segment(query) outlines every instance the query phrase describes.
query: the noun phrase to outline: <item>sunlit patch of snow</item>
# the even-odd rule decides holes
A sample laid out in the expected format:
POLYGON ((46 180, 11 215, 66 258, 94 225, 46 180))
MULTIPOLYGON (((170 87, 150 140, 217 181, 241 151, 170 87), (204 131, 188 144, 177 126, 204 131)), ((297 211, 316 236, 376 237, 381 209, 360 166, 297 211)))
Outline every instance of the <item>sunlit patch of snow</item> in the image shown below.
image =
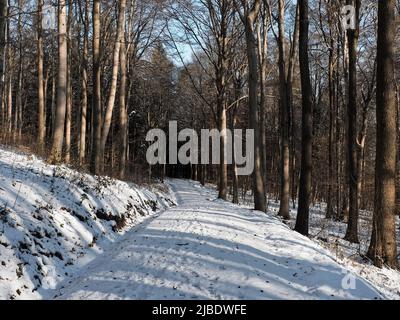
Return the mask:
POLYGON ((108 178, 98 178, 75 171, 65 166, 51 166, 34 156, 28 156, 0 148, 0 299, 31 299, 52 297, 52 291, 62 281, 71 277, 86 264, 104 251, 127 231, 153 213, 174 204, 164 186, 154 186, 146 188, 108 178))

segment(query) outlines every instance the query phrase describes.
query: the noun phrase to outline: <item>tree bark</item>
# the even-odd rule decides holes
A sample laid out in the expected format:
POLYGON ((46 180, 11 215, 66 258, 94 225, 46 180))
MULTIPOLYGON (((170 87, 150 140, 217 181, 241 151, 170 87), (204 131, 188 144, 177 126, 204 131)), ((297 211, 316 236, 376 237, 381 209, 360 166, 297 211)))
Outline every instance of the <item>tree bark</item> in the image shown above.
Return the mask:
POLYGON ((39 153, 43 154, 45 147, 46 129, 45 106, 44 74, 43 59, 44 59, 43 40, 42 24, 43 18, 43 0, 38 0, 37 7, 38 12, 37 23, 37 45, 38 80, 38 149, 39 153))
POLYGON ((126 105, 126 97, 127 75, 127 69, 126 52, 125 39, 124 37, 121 46, 120 54, 121 74, 120 88, 119 103, 119 110, 120 132, 120 152, 119 175, 120 179, 124 179, 126 174, 127 146, 128 148, 128 117, 126 105))
POLYGON ((93 0, 93 40, 93 99, 92 112, 93 124, 92 126, 93 142, 91 160, 91 173, 95 175, 100 175, 101 149, 101 138, 102 130, 101 132, 102 120, 101 93, 101 68, 100 61, 101 63, 100 50, 101 26, 101 21, 100 17, 101 11, 101 0, 93 0))
MULTIPOLYGON (((12 97, 13 79, 13 71, 11 65, 11 57, 9 52, 8 56, 8 64, 9 66, 7 72, 8 70, 8 75, 7 96, 7 139, 11 139, 12 133, 12 119, 13 101, 12 97)), ((12 49, 8 48, 10 52, 11 50, 12 49)))
POLYGON ((67 95, 66 112, 65 135, 65 156, 64 160, 66 164, 69 164, 71 160, 71 140, 72 118, 72 107, 73 103, 72 88, 71 70, 72 64, 72 36, 71 29, 72 17, 73 3, 74 2, 70 1, 68 7, 68 16, 67 39, 67 61, 68 65, 67 70, 67 95))
POLYGON ((379 1, 378 8, 378 29, 377 62, 377 105, 376 109, 377 125, 376 159, 375 178, 375 207, 374 212, 372 237, 368 255, 374 262, 376 266, 381 267, 385 265, 392 268, 398 268, 396 233, 396 173, 397 139, 396 101, 395 92, 394 63, 396 26, 395 17, 395 0, 388 0, 386 1, 379 1))
MULTIPOLYGON (((11 39, 10 34, 10 19, 7 19, 6 24, 6 51, 5 72, 6 90, 5 94, 7 107, 7 113, 6 128, 5 135, 7 139, 11 139, 12 129, 12 96, 13 74, 12 61, 13 57, 10 39, 11 39)), ((10 6, 8 6, 7 11, 7 17, 10 13, 10 6)))
POLYGON ((294 129, 295 131, 294 124, 295 124, 294 113, 293 82, 294 77, 297 58, 299 35, 299 8, 297 4, 296 9, 296 15, 295 26, 291 48, 290 55, 288 71, 287 87, 288 95, 288 103, 290 119, 289 120, 290 153, 289 151, 290 159, 291 188, 293 208, 297 207, 296 206, 297 194, 297 189, 296 181, 297 183, 296 162, 295 146, 294 129))
POLYGON ((219 98, 217 109, 218 107, 218 122, 219 130, 221 134, 220 143, 220 154, 219 177, 219 198, 227 201, 228 191, 228 169, 226 156, 225 152, 227 145, 227 131, 226 133, 227 125, 227 115, 225 103, 225 94, 219 98))
POLYGON ((313 132, 313 122, 312 89, 310 78, 308 44, 309 19, 308 14, 308 0, 299 0, 299 17, 300 21, 299 30, 299 57, 301 77, 302 95, 302 153, 299 198, 299 206, 295 230, 303 235, 308 236, 309 232, 309 212, 312 190, 312 154, 313 132))
POLYGON ((346 240, 353 243, 359 243, 358 234, 358 183, 357 140, 357 114, 358 110, 357 91, 357 56, 359 32, 359 20, 360 0, 352 0, 347 2, 350 6, 355 4, 356 10, 356 28, 347 30, 349 57, 349 89, 347 113, 348 121, 347 143, 348 153, 349 208, 348 228, 345 237, 346 240))
POLYGON ((247 11, 245 18, 245 32, 247 48, 247 55, 249 67, 249 95, 250 129, 254 130, 255 141, 254 160, 253 187, 255 210, 266 212, 266 198, 264 182, 262 175, 261 143, 260 142, 261 138, 259 124, 259 114, 257 97, 258 86, 259 84, 258 71, 257 43, 255 36, 254 24, 260 10, 260 0, 255 0, 252 10, 245 10, 247 11))
POLYGON ((104 169, 104 164, 105 148, 111 125, 112 117, 116 96, 118 76, 120 60, 120 54, 121 44, 125 36, 125 18, 126 0, 119 0, 119 9, 117 31, 117 37, 116 42, 114 47, 113 58, 112 78, 110 92, 105 113, 104 120, 102 128, 100 150, 101 164, 100 164, 102 172, 104 169))
POLYGON ((17 79, 16 104, 15 112, 14 139, 14 143, 21 140, 22 118, 22 100, 23 94, 22 90, 23 80, 23 59, 22 36, 22 22, 23 2, 20 0, 18 0, 18 50, 19 54, 18 65, 17 79))
POLYGON ((335 52, 335 44, 333 32, 334 28, 332 16, 333 6, 328 7, 329 41, 329 66, 328 75, 329 97, 329 124, 328 161, 328 188, 327 203, 326 218, 331 220, 334 216, 334 207, 333 205, 334 199, 333 195, 335 182, 334 171, 334 152, 335 154, 334 146, 335 124, 335 100, 336 96, 335 75, 336 71, 335 52))
POLYGON ((260 21, 257 25, 257 34, 259 62, 260 84, 260 128, 261 142, 262 164, 262 175, 264 183, 264 189, 267 190, 267 147, 266 124, 267 91, 266 80, 267 82, 268 60, 268 33, 270 24, 269 17, 269 5, 265 0, 262 5, 260 21))
POLYGON ((6 0, 0 0, 0 96, 3 96, 5 87, 5 80, 4 76, 5 66, 5 60, 6 36, 6 29, 8 17, 8 1, 6 0))
POLYGON ((68 64, 67 59, 67 15, 66 0, 60 0, 58 4, 58 54, 59 58, 58 67, 57 90, 57 101, 56 110, 55 127, 51 151, 48 159, 50 163, 57 163, 61 161, 64 136, 65 119, 67 98, 67 68, 68 64))
MULTIPOLYGON (((236 157, 235 152, 236 152, 235 148, 235 144, 233 142, 233 148, 232 152, 233 156, 232 173, 232 184, 233 191, 232 193, 233 197, 232 202, 235 204, 239 204, 239 188, 238 171, 236 157)), ((239 99, 240 99, 241 92, 240 79, 239 81, 235 81, 235 98, 236 104, 232 111, 231 116, 231 129, 234 131, 237 125, 237 119, 238 121, 237 113, 240 103, 239 99)), ((235 139, 234 135, 232 139, 235 139)))
POLYGON ((290 154, 289 125, 289 116, 288 95, 286 59, 285 32, 285 0, 279 0, 279 16, 278 20, 279 32, 278 44, 279 50, 279 71, 280 93, 280 113, 281 127, 280 125, 281 133, 281 156, 280 160, 281 176, 280 203, 279 216, 286 220, 290 219, 289 207, 290 199, 290 154))
POLYGON ((80 125, 79 148, 79 162, 81 166, 84 164, 86 157, 86 150, 87 128, 88 90, 88 67, 89 45, 89 18, 90 2, 89 0, 85 0, 85 14, 84 31, 83 54, 82 82, 82 96, 81 119, 80 125))

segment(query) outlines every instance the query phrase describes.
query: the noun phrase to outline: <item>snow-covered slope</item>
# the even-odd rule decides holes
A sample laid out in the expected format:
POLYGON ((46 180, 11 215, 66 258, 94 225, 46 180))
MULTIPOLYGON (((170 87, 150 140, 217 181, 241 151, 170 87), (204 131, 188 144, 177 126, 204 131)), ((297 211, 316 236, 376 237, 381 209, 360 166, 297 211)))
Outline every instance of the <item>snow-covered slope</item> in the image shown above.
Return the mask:
MULTIPOLYGON (((311 208, 310 213, 310 239, 329 250, 334 257, 336 261, 350 270, 369 281, 390 299, 400 300, 400 271, 386 268, 381 269, 374 266, 372 262, 366 256, 370 243, 372 228, 372 212, 364 211, 360 211, 359 220, 359 236, 360 244, 352 244, 344 239, 347 229, 347 223, 343 221, 335 221, 330 219, 326 219, 326 204, 319 204, 311 208)), ((279 211, 279 203, 271 201, 269 205, 270 214, 277 215, 279 211)), ((291 211, 292 218, 288 225, 294 228, 297 214, 297 209, 291 211)), ((398 241, 398 252, 400 252, 400 241, 398 241)), ((398 229, 399 230, 399 219, 397 219, 398 229)))
POLYGON ((144 188, 107 178, 97 178, 74 171, 64 166, 50 166, 35 157, 12 152, 0 147, 0 299, 19 299, 47 297, 49 289, 54 289, 59 282, 73 275, 85 264, 101 253, 127 230, 145 219, 148 215, 173 204, 167 187, 161 185, 144 188))
MULTIPOLYGON (((400 271, 386 268, 381 269, 374 266, 372 262, 367 258, 366 254, 370 244, 372 229, 372 221, 373 213, 369 211, 360 210, 359 221, 359 244, 352 244, 344 239, 347 229, 347 221, 337 221, 330 219, 326 219, 326 204, 322 203, 318 203, 310 209, 310 239, 328 250, 337 262, 361 277, 365 278, 369 282, 379 289, 388 299, 396 300, 400 300, 400 271)), ((280 204, 274 196, 270 196, 268 206, 268 212, 273 216, 278 216, 280 204)), ((291 221, 284 222, 294 229, 297 215, 297 203, 295 203, 295 207, 290 209, 291 221)), ((248 208, 253 207, 253 196, 249 191, 244 198, 241 198, 242 205, 248 208)), ((397 229, 400 233, 400 221, 397 217, 397 229)), ((398 237, 398 252, 400 252, 400 237, 398 237)), ((207 185, 211 188, 216 189, 216 185, 207 185)))
POLYGON ((294 232, 274 217, 240 207, 216 199, 216 192, 191 181, 171 180, 170 185, 175 192, 179 206, 166 211, 129 232, 110 250, 96 259, 75 279, 63 282, 55 294, 60 299, 377 299, 384 298, 374 287, 363 279, 350 273, 336 262, 331 254, 316 243, 294 232))

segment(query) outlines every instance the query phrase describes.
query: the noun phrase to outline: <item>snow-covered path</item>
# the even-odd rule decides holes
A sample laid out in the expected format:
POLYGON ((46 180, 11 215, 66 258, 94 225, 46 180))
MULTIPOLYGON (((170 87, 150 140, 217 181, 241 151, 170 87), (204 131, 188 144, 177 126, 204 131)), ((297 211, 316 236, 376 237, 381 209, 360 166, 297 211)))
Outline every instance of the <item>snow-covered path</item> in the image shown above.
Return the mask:
POLYGON ((79 276, 69 283, 63 283, 57 291, 57 298, 62 299, 343 299, 375 299, 381 297, 373 287, 360 278, 355 278, 356 289, 344 290, 343 284, 351 284, 352 276, 346 273, 341 266, 334 261, 329 252, 306 238, 294 232, 273 217, 224 202, 216 199, 215 192, 190 181, 170 180, 170 184, 175 193, 179 205, 162 213, 129 232, 110 250, 92 262, 79 276))

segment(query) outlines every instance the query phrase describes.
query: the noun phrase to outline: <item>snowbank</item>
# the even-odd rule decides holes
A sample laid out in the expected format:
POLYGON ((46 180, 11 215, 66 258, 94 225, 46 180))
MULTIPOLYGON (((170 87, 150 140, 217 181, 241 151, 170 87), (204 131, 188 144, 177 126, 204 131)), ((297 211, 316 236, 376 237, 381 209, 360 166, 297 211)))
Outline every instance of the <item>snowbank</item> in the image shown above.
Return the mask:
POLYGON ((146 188, 104 177, 95 177, 75 171, 65 166, 52 166, 35 157, 17 153, 0 148, 0 299, 21 299, 46 298, 47 294, 60 282, 73 275, 81 267, 103 252, 105 248, 133 226, 139 223, 156 211, 170 206, 174 204, 168 188, 162 185, 150 186, 146 188))

